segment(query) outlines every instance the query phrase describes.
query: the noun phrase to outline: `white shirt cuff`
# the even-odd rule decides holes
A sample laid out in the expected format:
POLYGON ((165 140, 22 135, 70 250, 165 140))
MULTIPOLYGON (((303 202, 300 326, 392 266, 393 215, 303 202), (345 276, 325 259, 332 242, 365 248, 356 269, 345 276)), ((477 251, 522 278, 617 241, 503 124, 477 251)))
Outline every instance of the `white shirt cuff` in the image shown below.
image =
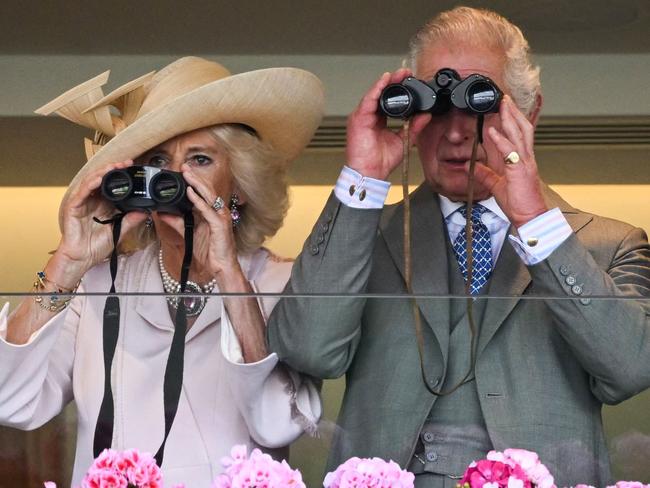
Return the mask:
POLYGON ((517 229, 518 236, 509 235, 508 237, 516 252, 527 265, 534 265, 544 260, 568 238, 574 232, 571 228, 559 208, 554 208, 539 216, 517 229))
POLYGON ((262 365, 272 369, 278 361, 277 354, 273 353, 262 359, 254 363, 245 363, 241 346, 238 339, 227 313, 225 307, 222 302, 221 321, 221 345, 222 353, 227 362, 233 366, 237 365, 242 369, 250 369, 262 365))
POLYGON ((378 209, 382 208, 387 197, 390 186, 389 182, 368 177, 365 177, 356 171, 346 166, 344 166, 338 179, 334 191, 335 195, 344 205, 355 208, 378 209))

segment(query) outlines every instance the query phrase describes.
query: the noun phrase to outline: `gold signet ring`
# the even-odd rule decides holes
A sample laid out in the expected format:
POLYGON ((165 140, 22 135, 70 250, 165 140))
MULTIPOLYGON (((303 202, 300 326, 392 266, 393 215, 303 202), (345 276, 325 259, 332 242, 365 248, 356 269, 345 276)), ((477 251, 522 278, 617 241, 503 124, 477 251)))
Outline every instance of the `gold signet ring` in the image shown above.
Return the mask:
POLYGON ((515 151, 511 151, 504 159, 505 164, 516 164, 520 161, 520 157, 518 153, 515 151))

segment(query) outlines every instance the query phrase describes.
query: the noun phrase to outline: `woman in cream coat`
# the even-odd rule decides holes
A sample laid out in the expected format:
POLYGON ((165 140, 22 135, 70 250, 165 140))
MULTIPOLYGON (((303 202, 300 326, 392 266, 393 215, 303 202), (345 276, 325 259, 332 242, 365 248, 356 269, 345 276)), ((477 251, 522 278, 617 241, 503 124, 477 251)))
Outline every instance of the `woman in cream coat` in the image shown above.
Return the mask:
MULTIPOLYGON (((136 164, 180 172, 187 183, 195 223, 193 253, 188 282, 198 297, 183 299, 187 309, 187 331, 184 342, 184 370, 177 412, 167 439, 162 466, 165 484, 184 483, 189 487, 208 486, 221 470, 220 461, 235 443, 279 449, 315 426, 322 410, 315 385, 282 365, 266 348, 265 321, 278 298, 226 295, 232 293, 281 293, 292 265, 274 256, 260 245, 279 228, 287 207, 286 165, 305 147, 321 119, 323 99, 320 83, 312 74, 297 69, 281 68, 231 75, 221 65, 198 58, 182 58, 155 74, 145 75, 103 97, 100 89, 106 78, 96 78, 69 91, 40 110, 44 114, 55 112, 98 130, 94 142, 86 144, 89 159, 71 183, 60 208, 61 242, 35 281, 35 296, 24 299, 11 314, 6 304, 0 313, 0 423, 23 429, 34 429, 58 414, 67 403, 74 400, 79 418, 73 484, 78 484, 93 460, 93 440, 105 389, 105 297, 112 285, 109 257, 113 248, 112 226, 99 224, 117 212, 101 195, 100 187, 104 174, 136 164), (78 292, 68 302, 66 293, 78 292)), ((113 406, 111 447, 118 450, 132 448, 155 453, 165 436, 164 378, 180 300, 162 294, 177 291, 185 244, 183 216, 155 211, 126 213, 122 221, 120 248, 130 248, 118 256, 115 288, 119 297, 119 334, 110 367, 110 389, 113 406)))

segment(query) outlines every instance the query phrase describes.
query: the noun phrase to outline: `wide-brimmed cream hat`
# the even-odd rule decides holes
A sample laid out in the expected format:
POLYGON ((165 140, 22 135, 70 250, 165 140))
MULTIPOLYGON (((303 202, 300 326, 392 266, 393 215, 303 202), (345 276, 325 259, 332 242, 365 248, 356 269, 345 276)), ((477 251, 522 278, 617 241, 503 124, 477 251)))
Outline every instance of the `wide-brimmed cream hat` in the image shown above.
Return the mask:
POLYGON ((134 158, 165 141, 180 134, 201 128, 226 123, 241 123, 253 128, 261 140, 269 144, 276 152, 279 160, 286 164, 297 157, 310 141, 322 118, 324 107, 324 94, 321 82, 314 74, 298 68, 270 68, 232 75, 221 64, 196 57, 183 57, 157 72, 151 72, 118 88, 104 97, 101 87, 108 81, 109 71, 75 87, 38 109, 36 113, 47 115, 54 113, 96 131, 94 139, 85 141, 87 161, 72 180, 63 201, 87 172, 108 164, 134 158))

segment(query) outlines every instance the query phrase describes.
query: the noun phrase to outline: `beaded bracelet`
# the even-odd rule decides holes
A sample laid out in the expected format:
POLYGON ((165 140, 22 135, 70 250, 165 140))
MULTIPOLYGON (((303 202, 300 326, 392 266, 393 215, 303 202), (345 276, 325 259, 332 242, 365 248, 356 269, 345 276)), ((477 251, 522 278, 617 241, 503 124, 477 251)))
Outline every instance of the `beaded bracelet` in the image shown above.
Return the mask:
POLYGON ((42 293, 45 289, 45 282, 53 284, 56 290, 47 297, 48 303, 45 300, 41 295, 36 295, 34 298, 35 302, 43 309, 53 313, 57 313, 61 311, 67 306, 71 299, 73 294, 79 286, 80 282, 72 289, 68 289, 60 286, 47 278, 44 271, 40 271, 36 273, 37 280, 33 284, 33 292, 38 293, 38 292, 42 293))

